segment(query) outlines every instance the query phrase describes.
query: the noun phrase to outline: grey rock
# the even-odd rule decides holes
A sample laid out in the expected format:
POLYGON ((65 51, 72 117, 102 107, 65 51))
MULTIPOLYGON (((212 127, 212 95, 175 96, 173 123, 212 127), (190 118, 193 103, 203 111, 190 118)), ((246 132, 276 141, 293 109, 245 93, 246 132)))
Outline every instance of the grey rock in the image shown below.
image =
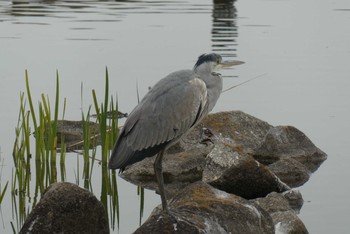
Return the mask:
POLYGON ((269 165, 268 164, 269 169, 285 183, 289 186, 293 188, 298 187, 302 185, 308 181, 311 175, 311 173, 303 164, 292 158, 283 158, 279 160, 269 165))
POLYGON ((65 182, 61 182, 52 184, 46 189, 39 202, 33 209, 26 220, 20 232, 21 233, 40 233, 44 234, 61 233, 109 233, 108 218, 105 210, 101 202, 97 200, 93 194, 87 190, 81 188, 77 185, 65 182))
POLYGON ((214 187, 227 192, 232 193, 245 198, 250 199, 259 197, 263 197, 272 192, 283 192, 290 189, 287 185, 280 181, 278 177, 271 172, 269 168, 256 161, 253 157, 241 152, 235 151, 226 144, 217 144, 213 150, 207 155, 207 162, 203 172, 203 181, 208 183, 214 187))
POLYGON ((135 231, 135 234, 148 233, 211 233, 243 233, 247 234, 266 233, 275 233, 273 221, 268 213, 255 203, 244 199, 232 194, 227 193, 214 188, 203 182, 197 182, 190 185, 177 193, 169 202, 170 215, 167 215, 158 208, 156 208, 148 219, 140 228, 135 231))
POLYGON ((269 194, 266 197, 254 199, 255 202, 262 208, 270 214, 271 214, 275 212, 279 212, 291 210, 291 208, 287 199, 280 193, 273 192, 269 194))
MULTIPOLYGON (((178 190, 183 188, 189 184, 202 179, 202 175, 205 164, 205 159, 207 155, 213 147, 200 144, 191 150, 172 154, 166 154, 163 160, 163 173, 165 184, 165 188, 168 198, 172 197, 178 190)), ((153 167, 155 157, 150 157, 127 168, 121 175, 124 179, 132 183, 149 189, 155 190, 159 189, 157 185, 153 167)))
MULTIPOLYGON (((204 120, 176 145, 169 149, 164 158, 163 165, 167 193, 172 197, 170 204, 172 212, 170 216, 166 215, 157 209, 136 233, 158 233, 160 229, 164 233, 173 233, 176 228, 178 233, 229 233, 228 229, 233 233, 263 233, 255 227, 238 222, 233 226, 224 226, 231 221, 221 217, 217 217, 217 213, 225 214, 226 210, 220 205, 227 205, 227 197, 232 198, 242 210, 247 199, 254 199, 255 207, 260 212, 261 208, 270 215, 262 214, 266 218, 270 216, 277 233, 307 233, 305 226, 297 216, 303 204, 303 200, 299 191, 289 189, 304 184, 310 176, 322 163, 328 156, 315 146, 304 134, 294 127, 286 126, 274 127, 263 121, 239 111, 217 113, 207 116, 204 120), (202 128, 210 129, 210 134, 205 135, 205 144, 200 143, 203 138, 202 128), (192 183, 201 180, 211 185, 200 182, 192 183), (217 196, 225 199, 220 200, 217 196), (175 193, 181 191, 179 195, 175 193)), ((154 158, 150 158, 129 167, 123 174, 125 178, 134 182, 147 180, 147 185, 151 184, 153 189, 157 188, 153 167, 154 158)), ((235 216, 230 218, 239 219, 239 214, 231 211, 235 216)), ((247 220, 249 219, 241 213, 247 220)))
MULTIPOLYGON (((59 151, 63 140, 65 144, 67 152, 77 150, 82 150, 84 143, 84 131, 83 129, 84 121, 58 120, 57 123, 57 147, 59 151)), ((90 146, 91 148, 97 145, 101 144, 100 133, 100 128, 99 124, 91 121, 86 121, 85 124, 89 127, 90 135, 90 146)), ((50 124, 46 124, 46 127, 44 133, 44 137, 48 138, 50 132, 53 124, 53 120, 50 127, 50 124)), ((37 130, 33 133, 35 137, 37 134, 37 130)), ((39 129, 42 127, 40 126, 37 128, 39 129)))
POLYGON ((294 205, 296 200, 297 196, 300 203, 301 196, 299 192, 295 190, 291 190, 283 194, 274 192, 270 194, 263 198, 259 198, 254 200, 259 206, 269 213, 273 220, 275 227, 276 233, 287 234, 293 234, 291 233, 299 234, 308 233, 307 229, 301 220, 297 216, 300 207, 293 207, 292 203, 294 205))
POLYGON ((262 141, 269 130, 272 126, 266 122, 240 111, 231 111, 227 112, 221 112, 208 115, 202 122, 202 125, 216 132, 221 134, 223 138, 229 138, 233 140, 236 145, 240 145, 244 146, 244 149, 249 149, 253 150, 260 146, 262 141))
POLYGON ((287 211, 283 212, 276 212, 272 214, 271 215, 272 218, 275 224, 275 228, 276 234, 307 234, 309 233, 304 224, 298 217, 295 212, 291 211, 287 211))
MULTIPOLYGON (((178 190, 191 183, 202 179, 214 186, 247 198, 254 198, 264 196, 272 191, 281 192, 285 191, 291 187, 297 187, 305 183, 309 178, 311 174, 326 158, 326 154, 320 150, 301 132, 294 127, 286 126, 274 127, 263 121, 240 111, 233 111, 229 112, 222 112, 208 115, 204 120, 177 144, 169 149, 164 157, 163 165, 166 188, 169 198, 178 190), (201 144, 203 127, 209 129, 213 134, 205 144, 201 144), (237 163, 238 167, 233 165, 237 163)), ((157 189, 153 168, 154 157, 144 160, 129 167, 123 174, 123 178, 135 184, 152 189, 157 189)))
POLYGON ((291 158, 299 162, 305 166, 308 171, 314 172, 322 163, 327 157, 327 155, 313 144, 310 139, 306 137, 306 135, 296 128, 291 126, 276 126, 278 127, 271 128, 264 138, 262 143, 259 148, 255 150, 254 156, 256 159, 264 164, 270 164, 275 162, 284 158, 291 158))
POLYGON ((295 212, 299 213, 299 212, 303 205, 304 201, 301 194, 299 190, 291 189, 293 190, 289 190, 281 194, 288 200, 289 205, 295 212))

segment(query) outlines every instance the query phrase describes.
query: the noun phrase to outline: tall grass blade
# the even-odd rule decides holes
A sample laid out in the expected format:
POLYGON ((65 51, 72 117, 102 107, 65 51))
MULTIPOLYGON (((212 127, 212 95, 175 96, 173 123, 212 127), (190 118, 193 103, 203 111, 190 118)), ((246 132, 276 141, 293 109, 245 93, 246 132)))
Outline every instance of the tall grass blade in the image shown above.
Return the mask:
POLYGON ((82 113, 82 117, 83 135, 84 142, 83 147, 83 155, 84 161, 83 174, 84 184, 84 188, 89 189, 90 189, 90 157, 89 157, 91 142, 90 143, 91 136, 90 119, 89 119, 91 107, 89 107, 86 119, 85 120, 84 113, 82 113))
POLYGON ((29 79, 27 70, 25 70, 26 83, 26 87, 27 95, 29 103, 31 114, 32 112, 32 117, 34 128, 35 129, 37 129, 37 124, 33 105, 31 95, 29 84, 29 79))
POLYGON ((2 202, 4 197, 8 186, 8 182, 7 182, 3 190, 1 191, 0 192, 0 205, 2 202))
POLYGON ((144 188, 140 186, 137 187, 137 192, 140 198, 140 205, 139 220, 139 225, 141 225, 142 221, 142 219, 144 211, 144 188))

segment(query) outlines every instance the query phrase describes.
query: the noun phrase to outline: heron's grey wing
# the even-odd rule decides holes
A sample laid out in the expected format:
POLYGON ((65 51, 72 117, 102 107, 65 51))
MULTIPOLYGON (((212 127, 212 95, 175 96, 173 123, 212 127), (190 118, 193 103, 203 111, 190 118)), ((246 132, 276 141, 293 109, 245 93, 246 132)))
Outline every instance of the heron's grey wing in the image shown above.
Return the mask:
POLYGON ((122 168, 130 164, 157 153, 161 147, 165 147, 169 143, 178 139, 192 127, 206 114, 207 108, 207 91, 205 83, 200 79, 194 77, 178 81, 175 76, 173 79, 163 80, 156 84, 129 116, 113 151, 111 156, 110 163, 110 168, 122 168))
POLYGON ((207 101, 207 93, 205 83, 201 80, 196 78, 183 83, 179 84, 164 92, 158 92, 153 96, 149 97, 134 114, 137 120, 137 123, 134 119, 134 124, 131 131, 128 132, 127 137, 127 145, 134 150, 141 150, 171 141, 187 132, 196 122, 202 114, 205 105, 207 101))

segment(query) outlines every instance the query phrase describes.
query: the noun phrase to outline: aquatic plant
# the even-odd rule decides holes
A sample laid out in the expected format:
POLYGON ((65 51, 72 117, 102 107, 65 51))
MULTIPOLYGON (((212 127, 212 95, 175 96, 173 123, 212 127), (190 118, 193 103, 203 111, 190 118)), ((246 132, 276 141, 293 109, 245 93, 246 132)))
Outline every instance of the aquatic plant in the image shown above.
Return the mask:
MULTIPOLYGON (((100 199, 104 206, 109 218, 111 228, 114 229, 116 224, 119 228, 119 208, 117 178, 116 171, 108 169, 108 160, 110 152, 118 135, 118 101, 109 96, 109 84, 108 71, 106 67, 106 82, 103 102, 99 104, 96 92, 92 89, 93 104, 96 114, 96 123, 90 121, 91 105, 86 113, 81 112, 83 139, 79 142, 72 143, 67 141, 65 133, 60 132, 59 125, 64 119, 66 108, 66 98, 63 102, 63 116, 59 120, 60 97, 59 75, 56 71, 56 90, 54 104, 52 112, 49 96, 42 94, 36 110, 33 104, 29 82, 28 72, 25 71, 26 93, 20 92, 20 104, 18 122, 15 131, 15 139, 13 149, 13 158, 14 166, 11 184, 12 202, 12 211, 14 222, 10 222, 14 233, 18 232, 32 208, 36 205, 40 196, 50 184, 60 181, 66 181, 66 170, 65 163, 66 155, 75 145, 82 145, 81 151, 76 150, 72 151, 77 154, 77 166, 75 170, 76 178, 75 182, 78 183, 81 175, 84 182, 83 187, 93 192, 91 182, 95 163, 101 164, 101 190, 100 199), (100 158, 96 159, 98 146, 100 144, 101 151, 100 158), (80 174, 80 158, 84 159, 81 174, 80 174), (57 167, 57 157, 60 157, 59 164, 60 169, 58 174, 57 167), (99 127, 97 131, 90 127, 97 123, 99 127), (31 171, 35 171, 33 178, 31 171)), ((7 183, 0 195, 0 203, 7 188, 7 183)))

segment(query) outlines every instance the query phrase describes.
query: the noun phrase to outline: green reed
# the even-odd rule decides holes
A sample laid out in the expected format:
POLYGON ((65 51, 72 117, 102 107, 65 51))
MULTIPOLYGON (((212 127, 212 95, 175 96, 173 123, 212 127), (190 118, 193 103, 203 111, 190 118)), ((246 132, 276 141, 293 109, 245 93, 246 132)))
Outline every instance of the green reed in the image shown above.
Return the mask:
POLYGON ((97 100, 97 96, 95 90, 92 90, 92 94, 94 103, 95 110, 97 115, 97 121, 100 127, 101 153, 101 195, 100 199, 105 208, 107 213, 109 209, 110 218, 110 222, 113 230, 115 226, 115 222, 117 219, 117 225, 119 228, 119 208, 118 195, 116 174, 114 170, 108 170, 108 163, 109 155, 110 151, 113 147, 118 135, 118 118, 117 114, 118 108, 117 101, 115 104, 112 96, 109 102, 109 81, 108 70, 106 67, 105 89, 105 93, 104 102, 99 105, 97 100), (108 113, 112 113, 109 119, 108 113), (110 202, 108 204, 108 198, 110 198, 110 202))
MULTIPOLYGON (((30 142, 29 138, 30 134, 29 119, 30 115, 28 111, 26 111, 26 102, 24 99, 24 93, 20 93, 20 112, 17 125, 15 132, 16 136, 13 149, 14 171, 12 177, 12 187, 11 191, 12 195, 12 210, 13 215, 16 220, 16 224, 17 230, 25 220, 27 214, 26 209, 26 194, 30 194, 30 163, 31 156, 30 149, 30 142)), ((12 229, 14 226, 12 223, 12 229)))
MULTIPOLYGON (((42 94, 37 108, 33 103, 29 82, 28 71, 25 72, 26 93, 20 93, 20 104, 18 121, 15 131, 15 140, 13 148, 13 158, 14 166, 11 184, 13 221, 11 224, 13 232, 18 232, 32 208, 36 205, 41 195, 49 185, 58 181, 67 181, 65 160, 67 153, 73 150, 77 155, 77 165, 74 169, 75 179, 69 178, 79 185, 79 179, 83 178, 83 187, 92 192, 92 176, 101 175, 100 200, 104 206, 109 218, 110 227, 114 229, 117 225, 119 229, 119 205, 117 175, 116 171, 108 169, 108 161, 111 151, 118 136, 118 100, 109 94, 109 80, 108 71, 106 67, 104 98, 100 104, 96 92, 92 89, 93 106, 97 116, 96 123, 90 121, 91 105, 86 113, 82 112, 81 119, 83 134, 83 139, 79 142, 72 143, 67 141, 66 136, 59 131, 59 122, 64 120, 66 108, 66 99, 64 99, 62 116, 59 121, 60 99, 59 75, 56 71, 56 84, 54 104, 52 109, 49 96, 42 94), (94 172, 95 163, 100 163, 101 173, 94 172), (81 151, 75 150, 75 146, 81 146, 81 151), (90 126, 97 123, 98 130, 90 126), (58 162, 60 167, 58 179, 57 166, 58 162), (100 155, 96 152, 100 148, 100 155), (32 173, 35 180, 31 180, 32 173), (78 161, 82 158, 83 164, 78 161)), ((140 197, 140 224, 142 218, 144 203, 144 188, 138 187, 137 192, 140 197)), ((7 183, 0 193, 0 204, 7 188, 7 183)))
POLYGON ((17 230, 22 225, 30 209, 30 203, 32 198, 31 189, 31 175, 32 171, 31 162, 32 157, 31 140, 31 136, 34 135, 35 141, 35 187, 34 197, 32 206, 36 205, 38 196, 43 193, 46 187, 57 181, 56 156, 57 158, 57 130, 59 99, 59 76, 56 72, 56 93, 54 113, 52 117, 49 99, 46 95, 41 95, 41 102, 39 102, 39 110, 37 114, 35 111, 30 90, 28 72, 25 72, 27 97, 26 99, 23 91, 20 95, 20 106, 18 122, 15 131, 15 140, 13 150, 13 154, 14 170, 12 178, 12 199, 13 215, 15 216, 17 230), (27 107, 27 100, 29 105, 29 110, 27 107), (31 126, 33 126, 33 135, 31 126))
MULTIPOLYGON (((6 183, 3 189, 2 186, 2 179, 1 181, 3 169, 4 164, 4 160, 1 156, 1 147, 0 149, 0 163, 1 161, 0 170, 0 207, 1 205, 3 200, 8 186, 8 180, 6 183)), ((1 212, 1 208, 0 210, 1 212)))

